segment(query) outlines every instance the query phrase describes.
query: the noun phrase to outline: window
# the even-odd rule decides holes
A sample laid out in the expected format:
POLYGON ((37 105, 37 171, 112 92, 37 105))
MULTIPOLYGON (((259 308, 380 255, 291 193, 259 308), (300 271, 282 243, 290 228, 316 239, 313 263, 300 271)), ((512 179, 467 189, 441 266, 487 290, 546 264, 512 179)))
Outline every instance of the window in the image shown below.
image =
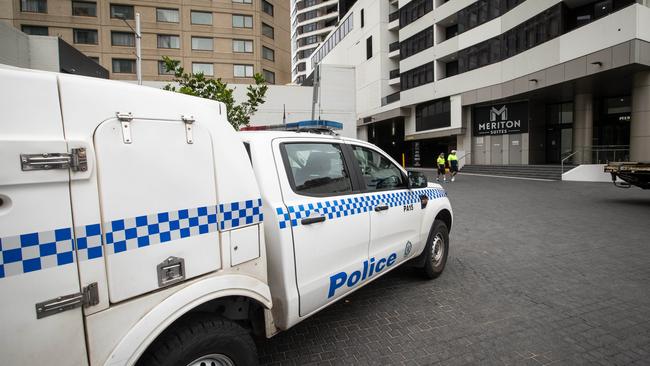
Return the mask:
POLYGON ((373 53, 372 46, 372 36, 371 36, 367 38, 366 43, 366 58, 369 59, 371 58, 373 53))
POLYGON ((129 59, 113 59, 112 62, 112 68, 114 73, 135 73, 135 60, 129 59))
POLYGON ((82 29, 73 29, 73 40, 75 44, 98 44, 98 30, 82 29))
POLYGON ((400 43, 400 59, 404 59, 420 52, 428 48, 433 47, 433 27, 429 27, 424 30, 412 36, 400 43))
POLYGON ((275 15, 274 14, 274 7, 272 4, 265 0, 262 0, 262 8, 263 12, 271 16, 275 15))
POLYGON ((269 38, 274 39, 274 28, 270 26, 265 23, 262 23, 262 34, 269 38))
POLYGON ((212 38, 204 37, 192 37, 191 40, 192 46, 192 50, 199 50, 212 51, 213 49, 213 40, 212 38))
POLYGON ((22 25, 21 27, 21 31, 26 34, 30 35, 34 35, 47 36, 48 34, 48 27, 42 26, 22 25))
POLYGON ((250 4, 252 4, 252 0, 232 0, 233 3, 250 4))
POLYGON ((111 18, 115 18, 134 19, 135 16, 134 7, 130 5, 117 5, 111 4, 110 7, 110 16, 111 18))
POLYGON ((387 158, 378 152, 364 147, 356 146, 352 146, 356 162, 358 163, 361 173, 366 185, 367 189, 371 191, 394 189, 407 188, 407 182, 401 170, 387 158))
POLYGON ((157 48, 175 49, 179 49, 180 47, 180 37, 176 35, 158 35, 157 38, 157 48))
POLYGON ((98 64, 100 63, 99 58, 100 57, 89 57, 89 58, 98 64))
POLYGON ((264 79, 265 79, 268 84, 275 84, 275 73, 264 69, 263 72, 264 79))
POLYGON ((20 5, 21 3, 21 12, 26 12, 47 13, 47 1, 45 0, 21 0, 20 5))
POLYGON ((446 28, 445 29, 445 40, 448 39, 455 37, 458 33, 458 26, 459 25, 455 24, 446 28))
POLYGON ((253 41, 251 40, 240 40, 234 39, 233 42, 233 52, 246 53, 252 53, 253 51, 253 41))
POLYGON ((111 31, 111 44, 114 46, 118 46, 135 47, 135 37, 133 33, 125 32, 111 31))
POLYGON ((286 143, 281 145, 285 164, 288 168, 287 173, 291 187, 297 194, 314 195, 333 195, 346 193, 352 191, 352 182, 339 144, 315 143, 286 143))
POLYGON ((264 46, 262 48, 262 57, 267 60, 272 61, 276 60, 275 59, 274 54, 274 50, 264 46))
POLYGON ((450 98, 442 98, 444 99, 439 99, 420 104, 416 106, 416 131, 421 131, 447 127, 451 126, 450 111, 450 98))
POLYGON ((156 18, 157 22, 161 22, 178 23, 179 21, 179 13, 178 9, 171 9, 157 8, 156 11, 156 18))
POLYGON ((399 24, 401 28, 411 23, 433 10, 433 0, 415 0, 410 2, 404 6, 399 10, 400 14, 400 20, 399 24))
POLYGON ((211 63, 192 63, 192 73, 197 74, 201 73, 205 76, 212 76, 214 75, 214 71, 213 64, 211 63))
POLYGON ((458 74, 459 70, 458 62, 456 59, 455 61, 451 61, 446 64, 445 67, 445 76, 448 77, 453 76, 458 74))
POLYGON ((253 67, 252 65, 239 65, 235 64, 234 66, 233 64, 233 71, 234 77, 253 77, 254 72, 253 67))
MULTIPOLYGON (((312 56, 312 64, 315 65, 323 59, 353 28, 353 16, 351 15, 342 21, 337 29, 332 32, 327 42, 323 44, 321 48, 312 56)), ((319 42, 315 35, 313 43, 319 42)), ((312 37, 308 37, 304 40, 308 40, 312 37)), ((301 45, 309 44, 305 43, 301 45)))
POLYGON ((72 1, 72 16, 86 16, 95 17, 97 16, 96 9, 96 2, 76 1, 72 1))
POLYGON ((363 28, 364 26, 365 21, 364 18, 364 9, 361 9, 360 14, 360 27, 363 28))
POLYGON ((158 61, 158 74, 161 75, 174 75, 174 71, 167 71, 164 61, 158 61))
POLYGON ((244 15, 232 15, 232 26, 235 28, 252 28, 253 19, 252 16, 244 15))
POLYGON ((191 22, 192 24, 203 25, 212 25, 213 21, 213 15, 211 12, 191 11, 191 22))
POLYGON ((401 81, 401 91, 417 87, 428 83, 433 82, 433 63, 431 62, 401 73, 400 75, 401 81))

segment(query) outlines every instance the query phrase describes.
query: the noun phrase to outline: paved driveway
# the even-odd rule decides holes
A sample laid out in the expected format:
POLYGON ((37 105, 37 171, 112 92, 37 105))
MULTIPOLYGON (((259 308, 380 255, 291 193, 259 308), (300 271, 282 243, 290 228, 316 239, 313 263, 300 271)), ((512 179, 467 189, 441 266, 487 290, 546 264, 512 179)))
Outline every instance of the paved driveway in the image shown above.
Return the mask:
POLYGON ((262 364, 316 364, 333 365, 428 364, 594 365, 650 364, 650 192, 634 188, 625 190, 603 183, 545 182, 461 175, 457 182, 445 184, 455 212, 455 222, 452 230, 450 255, 445 272, 436 280, 424 281, 409 268, 400 268, 367 286, 288 331, 258 345, 262 364))

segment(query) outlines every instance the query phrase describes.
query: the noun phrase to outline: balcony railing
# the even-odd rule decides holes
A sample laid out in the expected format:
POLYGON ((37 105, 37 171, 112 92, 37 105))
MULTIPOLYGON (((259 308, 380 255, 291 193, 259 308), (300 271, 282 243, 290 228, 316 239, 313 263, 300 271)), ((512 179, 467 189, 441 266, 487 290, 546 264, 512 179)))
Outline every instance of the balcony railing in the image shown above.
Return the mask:
POLYGON ((400 92, 396 92, 394 93, 389 95, 383 98, 382 97, 381 104, 383 106, 384 106, 400 100, 400 92))
POLYGON ((389 45, 389 51, 392 52, 400 49, 400 43, 399 41, 395 41, 389 45))
POLYGON ((399 19, 399 11, 392 12, 394 13, 389 14, 389 22, 392 22, 399 19))
POLYGON ((398 69, 394 69, 389 72, 389 79, 393 79, 401 77, 400 76, 400 70, 398 69))

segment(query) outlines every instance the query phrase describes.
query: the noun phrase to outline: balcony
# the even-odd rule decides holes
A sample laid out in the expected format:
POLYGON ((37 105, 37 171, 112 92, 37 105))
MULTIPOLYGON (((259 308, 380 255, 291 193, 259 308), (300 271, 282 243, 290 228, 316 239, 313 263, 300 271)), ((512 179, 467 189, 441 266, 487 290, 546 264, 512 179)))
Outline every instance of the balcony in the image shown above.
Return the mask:
POLYGON ((394 13, 389 14, 389 19, 388 30, 390 31, 399 29, 399 11, 392 12, 394 13))
POLYGON ((400 70, 398 69, 394 69, 396 70, 391 70, 389 73, 389 85, 393 86, 395 85, 399 85, 400 83, 400 70))
POLYGON ((399 41, 398 41, 391 43, 389 46, 389 52, 388 57, 391 58, 398 58, 400 54, 400 45, 399 41))
POLYGON ((399 91, 382 98, 381 103, 381 105, 382 107, 389 104, 396 102, 400 100, 400 93, 399 91))

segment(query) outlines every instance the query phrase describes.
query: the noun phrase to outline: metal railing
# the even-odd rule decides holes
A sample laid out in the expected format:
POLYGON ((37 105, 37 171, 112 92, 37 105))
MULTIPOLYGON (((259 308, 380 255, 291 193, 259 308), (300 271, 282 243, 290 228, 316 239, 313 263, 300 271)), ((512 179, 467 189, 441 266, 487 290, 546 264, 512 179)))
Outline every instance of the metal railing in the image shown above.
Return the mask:
POLYGON ((400 76, 400 69, 398 68, 399 69, 390 70, 389 75, 389 79, 399 78, 400 76))
POLYGON ((389 95, 383 98, 382 97, 381 104, 383 106, 400 100, 400 92, 396 92, 394 93, 389 95))
POLYGON ((578 148, 568 153, 561 161, 562 173, 564 173, 564 165, 569 163, 576 164, 605 164, 611 162, 618 162, 629 161, 629 145, 595 145, 593 146, 587 146, 578 148))
POLYGON ((471 152, 467 152, 459 158, 458 159, 458 169, 460 170, 463 166, 467 164, 467 157, 471 155, 471 152))
POLYGON ((399 41, 395 41, 389 45, 389 52, 392 52, 400 49, 400 43, 399 41))

